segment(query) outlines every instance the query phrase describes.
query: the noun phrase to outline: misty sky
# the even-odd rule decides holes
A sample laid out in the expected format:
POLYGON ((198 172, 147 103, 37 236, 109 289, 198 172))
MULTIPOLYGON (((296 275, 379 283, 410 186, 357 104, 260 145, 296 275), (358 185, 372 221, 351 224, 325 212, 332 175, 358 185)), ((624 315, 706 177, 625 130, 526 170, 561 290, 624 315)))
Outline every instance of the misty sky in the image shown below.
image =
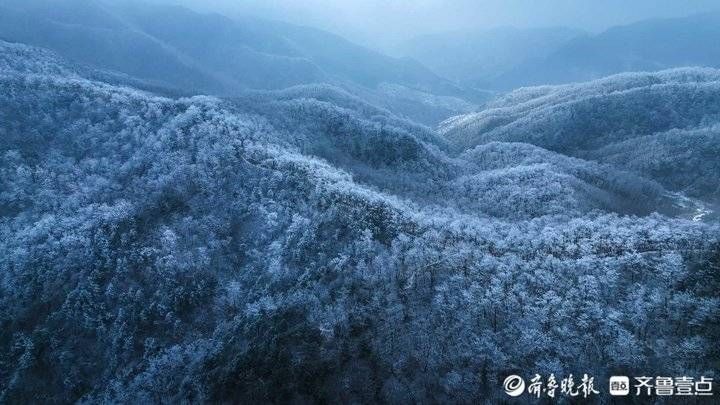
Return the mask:
POLYGON ((503 26, 530 27, 551 26, 568 26, 593 31, 599 31, 613 25, 624 24, 647 18, 681 16, 700 12, 720 10, 720 3, 716 0, 385 0, 169 0, 204 9, 211 9, 226 13, 250 13, 270 18, 326 29, 367 45, 374 45, 380 48, 390 47, 395 43, 420 34, 452 30, 481 29, 503 26))

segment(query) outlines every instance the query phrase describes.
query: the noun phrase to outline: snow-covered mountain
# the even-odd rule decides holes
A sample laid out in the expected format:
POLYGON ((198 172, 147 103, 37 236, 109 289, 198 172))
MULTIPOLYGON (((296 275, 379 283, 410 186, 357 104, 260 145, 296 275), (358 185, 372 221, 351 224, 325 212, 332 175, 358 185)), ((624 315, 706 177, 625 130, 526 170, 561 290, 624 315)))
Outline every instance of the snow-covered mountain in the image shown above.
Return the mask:
POLYGON ((604 163, 654 179, 672 190, 717 201, 720 183, 716 174, 720 168, 716 153, 720 145, 720 132, 716 129, 720 118, 720 71, 708 68, 684 68, 651 73, 626 73, 586 83, 520 89, 506 95, 491 103, 481 112, 455 117, 443 123, 440 132, 452 142, 466 148, 495 141, 528 143, 560 153, 604 163))
MULTIPOLYGON (((516 368, 544 373, 583 370, 599 380, 620 370, 632 375, 658 369, 698 376, 715 366, 719 283, 720 227, 710 216, 693 221, 694 201, 689 197, 678 205, 677 178, 658 175, 657 170, 619 158, 624 142, 640 142, 643 136, 673 154, 691 136, 713 147, 718 93, 714 69, 617 76, 584 85, 527 89, 510 94, 481 113, 449 121, 440 133, 334 85, 304 85, 281 90, 244 92, 232 98, 157 94, 134 79, 77 65, 47 50, 0 41, 0 402, 364 402, 471 402, 499 399, 498 382, 516 368), (574 130, 592 137, 586 143, 574 130)), ((699 156, 684 163, 710 171, 699 156)))

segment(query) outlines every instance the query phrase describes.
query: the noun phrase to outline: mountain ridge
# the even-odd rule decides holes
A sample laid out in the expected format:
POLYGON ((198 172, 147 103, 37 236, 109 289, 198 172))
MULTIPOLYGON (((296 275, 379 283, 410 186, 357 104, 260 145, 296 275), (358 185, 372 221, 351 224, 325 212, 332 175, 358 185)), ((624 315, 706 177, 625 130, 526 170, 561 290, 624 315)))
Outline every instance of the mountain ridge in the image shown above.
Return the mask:
POLYGON ((415 61, 392 58, 352 43, 335 35, 315 29, 245 17, 240 22, 217 14, 202 14, 177 6, 146 5, 130 2, 115 3, 78 0, 62 0, 55 2, 9 0, 0 16, 0 38, 52 49, 67 58, 97 68, 120 72, 148 82, 156 87, 167 87, 187 93, 232 96, 251 90, 277 90, 288 87, 318 83, 330 83, 365 97, 369 97, 391 109, 398 105, 398 111, 427 124, 434 124, 455 113, 467 111, 486 99, 487 95, 465 90, 438 76, 415 61), (381 87, 384 82, 432 95, 453 98, 457 103, 445 103, 408 92, 401 94, 390 92, 381 87), (186 35, 183 27, 195 26, 195 34, 191 37, 186 35), (462 103, 462 110, 451 109, 462 103))
POLYGON ((157 93, 137 79, 82 66, 46 49, 0 40, 0 403, 221 403, 230 400, 245 403, 475 403, 506 401, 500 382, 516 369, 560 376, 577 369, 601 381, 622 370, 628 375, 646 375, 649 370, 678 370, 681 375, 709 375, 720 355, 717 321, 720 259, 720 223, 678 190, 689 180, 708 193, 717 182, 715 162, 702 159, 717 148, 717 70, 687 69, 660 73, 620 75, 585 84, 521 89, 491 103, 486 111, 445 123, 472 132, 464 136, 438 131, 332 84, 303 85, 272 91, 256 90, 228 97, 157 93), (650 166, 621 154, 634 142, 653 146, 650 157, 687 149, 686 143, 703 146, 682 163, 708 177, 667 176, 667 159, 650 166), (582 134, 597 133, 599 148, 582 149, 582 134), (615 121, 603 125, 602 114, 615 121))
POLYGON ((685 17, 645 20, 627 25, 612 27, 600 34, 580 37, 572 41, 545 57, 519 65, 511 71, 502 74, 494 84, 494 88, 507 90, 519 87, 546 84, 558 84, 591 80, 628 71, 656 71, 686 66, 719 67, 720 48, 715 45, 720 37, 720 12, 698 14, 685 17))

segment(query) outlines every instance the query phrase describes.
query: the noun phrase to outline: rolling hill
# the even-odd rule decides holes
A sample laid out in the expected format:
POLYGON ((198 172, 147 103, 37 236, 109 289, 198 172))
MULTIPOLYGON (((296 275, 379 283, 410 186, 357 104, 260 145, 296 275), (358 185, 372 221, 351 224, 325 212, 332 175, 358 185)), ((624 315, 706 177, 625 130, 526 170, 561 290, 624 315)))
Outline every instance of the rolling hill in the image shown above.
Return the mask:
POLYGON ((720 72, 714 69, 685 68, 651 73, 627 73, 585 83, 519 89, 493 102, 482 112, 451 118, 443 124, 440 132, 452 142, 464 148, 495 141, 528 143, 564 154, 605 163, 654 179, 674 191, 689 192, 692 196, 718 201, 718 191, 716 150, 720 141, 716 126, 720 118, 720 72))
MULTIPOLYGON (((501 399, 497 386, 513 367, 545 373, 583 370, 601 380, 620 369, 633 376, 656 367, 699 376, 716 365, 719 304, 720 229, 713 219, 686 220, 689 208, 677 206, 662 177, 648 178, 653 169, 613 164, 618 150, 606 149, 606 164, 568 155, 602 150, 641 136, 605 136, 593 120, 582 128, 598 128, 598 148, 583 150, 573 136, 562 142, 553 134, 571 134, 571 117, 562 112, 590 97, 629 109, 626 128, 648 128, 666 148, 683 148, 682 143, 665 142, 715 115, 714 70, 692 70, 614 77, 580 87, 528 89, 511 94, 479 117, 500 117, 461 127, 478 116, 453 120, 458 132, 438 133, 333 85, 303 85, 279 90, 246 92, 230 98, 158 94, 131 86, 134 80, 82 67, 48 50, 0 40, 0 402, 107 402, 111 403, 246 402, 475 402, 501 399), (666 105, 649 103, 660 94, 675 97, 678 109, 667 122, 650 125, 635 116, 652 110, 667 116, 666 105), (523 122, 524 115, 544 116, 555 110, 558 118, 523 122), (480 128, 488 129, 463 137, 452 134, 480 128), (525 142, 505 142, 524 132, 525 142)), ((713 127, 687 135, 711 142, 713 127)))

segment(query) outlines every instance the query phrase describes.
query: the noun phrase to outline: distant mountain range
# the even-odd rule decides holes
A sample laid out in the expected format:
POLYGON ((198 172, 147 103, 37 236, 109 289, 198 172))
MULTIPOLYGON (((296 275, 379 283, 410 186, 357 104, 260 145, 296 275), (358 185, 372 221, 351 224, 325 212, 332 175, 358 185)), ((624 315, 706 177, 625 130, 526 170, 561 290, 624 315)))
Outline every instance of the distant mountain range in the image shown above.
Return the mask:
POLYGON ((609 75, 629 71, 656 71, 675 67, 694 66, 720 67, 720 13, 709 13, 680 18, 647 20, 623 26, 614 27, 596 35, 561 28, 547 29, 506 29, 489 31, 477 34, 469 33, 445 34, 419 38, 401 46, 403 54, 416 58, 440 74, 468 86, 503 91, 525 86, 566 83, 596 79, 609 75))
POLYGON ((585 34, 583 31, 564 27, 554 28, 524 29, 507 27, 476 32, 460 31, 420 36, 397 46, 397 53, 416 59, 442 76, 468 87, 490 88, 498 76, 528 61, 546 57, 573 39, 585 34))
POLYGON ((451 116, 475 111, 495 94, 526 86, 584 81, 626 71, 652 71, 681 66, 720 66, 720 14, 705 14, 682 18, 650 20, 611 29, 597 35, 564 27, 529 29, 504 28, 475 32, 457 32, 423 36, 399 45, 398 53, 407 57, 394 58, 358 45, 325 31, 246 16, 232 19, 216 14, 202 14, 182 7, 125 2, 82 0, 6 0, 0 4, 0 39, 51 49, 71 61, 109 72, 121 73, 134 79, 136 87, 148 87, 157 92, 164 88, 177 94, 205 94, 232 96, 253 90, 277 90, 300 85, 327 83, 338 86, 367 101, 424 124, 433 126, 451 116))
POLYGON ((624 26, 614 27, 596 36, 583 36, 571 41, 545 58, 526 62, 498 77, 493 86, 499 89, 510 89, 522 86, 565 83, 590 80, 613 74, 630 71, 656 71, 669 68, 691 66, 720 67, 720 13, 712 13, 681 18, 648 20, 624 26))
POLYGON ((167 84, 226 94, 242 89, 277 89, 306 83, 348 81, 367 86, 375 86, 383 82, 397 83, 432 91, 437 94, 448 93, 458 89, 418 64, 406 59, 395 59, 367 49, 323 31, 281 23, 249 18, 237 21, 218 15, 197 13, 181 7, 125 4, 84 0, 63 0, 50 2, 42 0, 12 1, 3 5, 0 15, 0 35, 3 39, 46 47, 74 60, 102 68, 117 70, 138 77, 167 84))
POLYGON ((79 0, 9 0, 0 3, 0 39, 48 48, 73 61, 97 68, 120 72, 155 85, 177 89, 187 94, 235 95, 246 90, 270 90, 314 83, 330 83, 341 86, 357 94, 364 94, 392 109, 396 102, 400 109, 415 119, 432 124, 452 114, 473 109, 473 103, 484 100, 485 96, 479 93, 465 91, 450 81, 440 77, 414 60, 393 58, 352 43, 332 34, 320 30, 248 17, 237 20, 214 14, 201 14, 181 7, 122 2, 79 0), (454 102, 442 101, 436 106, 433 97, 452 97, 454 102), (460 105, 460 110, 447 108, 460 105), (389 84, 394 91, 386 91, 389 84), (405 91, 397 92, 398 85, 405 91))

